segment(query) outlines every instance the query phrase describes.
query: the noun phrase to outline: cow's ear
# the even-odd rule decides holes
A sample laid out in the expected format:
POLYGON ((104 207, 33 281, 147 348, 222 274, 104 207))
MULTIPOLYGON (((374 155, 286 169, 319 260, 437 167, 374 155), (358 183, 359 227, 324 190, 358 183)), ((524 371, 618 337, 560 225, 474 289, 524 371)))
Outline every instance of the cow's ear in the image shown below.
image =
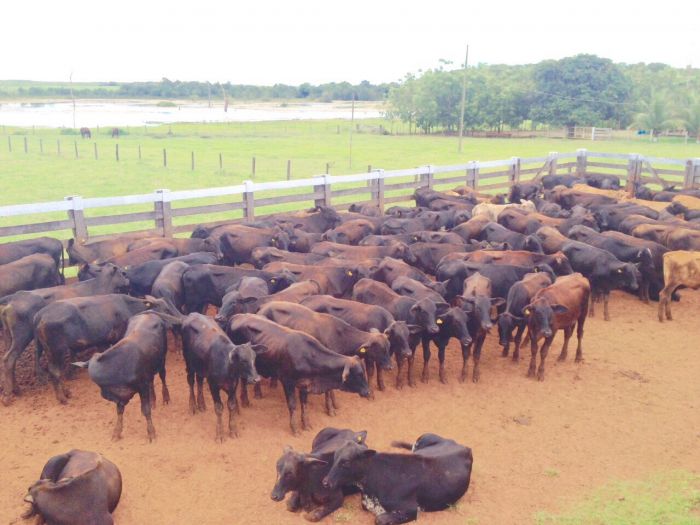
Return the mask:
POLYGON ((366 442, 367 432, 368 431, 362 430, 364 431, 357 432, 355 435, 355 441, 360 444, 364 444, 366 442))
POLYGON ((258 298, 256 297, 246 297, 244 298, 243 298, 239 301, 243 304, 249 304, 254 302, 258 300, 258 298))
POLYGON ((443 315, 448 311, 450 307, 448 303, 444 302, 440 302, 442 303, 436 303, 436 311, 437 315, 443 315))
POLYGON ((286 445, 283 449, 283 454, 285 454, 293 452, 293 447, 290 445, 286 445))
POLYGON ((528 317, 530 317, 532 313, 533 309, 529 304, 528 306, 524 307, 522 311, 523 316, 528 317))
POLYGON ((495 307, 498 307, 504 304, 506 300, 500 297, 496 297, 498 298, 492 298, 491 301, 491 305, 495 307))
POLYGON ((116 274, 119 270, 119 267, 115 265, 113 265, 112 268, 112 274, 116 274))
POLYGON ((418 310, 418 306, 419 305, 415 304, 408 310, 412 313, 415 314, 418 310))
POLYGON ((564 314, 568 312, 569 311, 567 307, 559 304, 555 304, 551 306, 552 309, 555 314, 564 314))
POLYGON ((409 324, 407 326, 409 330, 409 333, 414 335, 422 332, 422 328, 418 325, 409 324))
POLYGON ((303 461, 306 466, 317 464, 315 465, 326 465, 329 463, 326 461, 309 455, 305 455, 305 456, 303 461))
POLYGON ((266 346, 262 344, 252 344, 251 346, 256 355, 259 354, 266 352, 268 350, 267 346, 266 346))
POLYGON ((364 459, 369 459, 373 458, 376 454, 377 452, 374 450, 370 449, 366 449, 361 453, 361 457, 364 459))

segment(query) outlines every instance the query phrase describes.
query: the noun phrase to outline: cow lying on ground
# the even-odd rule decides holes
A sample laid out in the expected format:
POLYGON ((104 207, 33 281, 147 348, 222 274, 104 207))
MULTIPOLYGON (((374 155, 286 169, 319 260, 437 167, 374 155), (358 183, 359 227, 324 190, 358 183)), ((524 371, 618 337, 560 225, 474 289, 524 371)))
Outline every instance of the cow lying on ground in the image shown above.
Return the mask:
POLYGON ((167 351, 167 325, 165 320, 156 313, 145 312, 130 318, 123 338, 103 353, 94 354, 88 362, 74 362, 73 365, 83 368, 87 368, 90 379, 100 387, 102 397, 116 404, 117 420, 112 437, 115 441, 121 439, 123 426, 123 414, 126 406, 134 395, 138 392, 141 402, 141 411, 147 422, 147 430, 149 442, 156 438, 156 434, 151 415, 151 408, 155 406, 156 401, 153 381, 157 373, 161 378, 163 403, 168 405, 170 398, 166 382, 165 362, 167 351))
POLYGON ((202 389, 206 377, 214 403, 217 418, 216 439, 222 443, 224 438, 222 417, 223 405, 220 394, 221 389, 226 391, 229 416, 228 432, 230 437, 238 437, 238 431, 233 412, 238 411, 236 395, 236 390, 239 382, 258 383, 260 379, 255 366, 256 354, 260 357, 266 350, 265 346, 248 344, 234 345, 216 323, 210 318, 198 313, 191 313, 183 322, 182 332, 183 342, 183 354, 185 359, 190 396, 189 401, 190 409, 194 415, 198 409, 203 411, 205 407, 202 389), (198 386, 197 404, 195 404, 194 387, 195 378, 198 386))
POLYGON ((410 449, 412 454, 382 453, 353 442, 346 442, 335 452, 332 467, 322 483, 331 489, 354 483, 361 488, 363 507, 376 515, 376 525, 394 525, 416 520, 419 510, 428 511, 444 510, 453 505, 465 494, 469 486, 473 460, 471 449, 434 434, 422 434, 413 445, 405 443, 394 443, 395 446, 410 449))
POLYGON ((357 432, 347 429, 338 429, 327 427, 319 432, 313 441, 310 453, 297 452, 288 446, 284 450, 276 465, 277 479, 270 496, 273 501, 282 501, 287 493, 292 492, 286 506, 290 512, 305 511, 304 517, 309 521, 316 522, 341 507, 344 499, 344 487, 330 489, 321 482, 330 470, 335 452, 348 441, 366 446, 367 431, 357 432))
POLYGON ((658 319, 662 323, 664 312, 667 320, 672 320, 671 305, 671 297, 673 293, 680 285, 695 290, 700 288, 700 252, 694 251, 672 251, 664 254, 663 259, 664 287, 660 293, 658 309, 658 319))
POLYGON ((37 516, 37 522, 53 525, 78 524, 113 525, 111 514, 116 508, 120 499, 122 487, 122 480, 120 470, 113 463, 98 453, 73 449, 67 453, 52 457, 45 465, 38 480, 29 489, 24 499, 32 507, 22 516, 26 519, 37 516))
POLYGON ((587 315, 591 288, 587 279, 579 273, 559 277, 553 284, 536 292, 530 304, 524 308, 522 313, 528 320, 528 326, 531 348, 531 359, 528 373, 528 377, 534 377, 536 372, 538 381, 543 381, 545 373, 545 360, 555 335, 559 329, 564 330, 564 341, 559 360, 562 361, 566 359, 569 340, 576 327, 578 340, 575 361, 579 363, 582 359, 582 341, 584 330, 584 325, 587 315), (540 350, 540 366, 536 371, 536 359, 538 347, 538 341, 541 337, 545 339, 540 350))

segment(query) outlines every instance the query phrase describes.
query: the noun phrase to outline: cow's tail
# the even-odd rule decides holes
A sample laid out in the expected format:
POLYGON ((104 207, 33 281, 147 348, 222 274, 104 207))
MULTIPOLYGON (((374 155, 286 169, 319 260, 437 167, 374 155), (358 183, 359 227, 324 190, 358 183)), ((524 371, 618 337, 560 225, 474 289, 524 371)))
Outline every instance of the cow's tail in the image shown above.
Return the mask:
POLYGON ((61 269, 60 273, 61 277, 61 284, 65 284, 65 251, 62 245, 61 250, 61 269))
POLYGON ((395 448, 399 448, 413 451, 414 444, 402 441, 392 441, 390 445, 395 448))

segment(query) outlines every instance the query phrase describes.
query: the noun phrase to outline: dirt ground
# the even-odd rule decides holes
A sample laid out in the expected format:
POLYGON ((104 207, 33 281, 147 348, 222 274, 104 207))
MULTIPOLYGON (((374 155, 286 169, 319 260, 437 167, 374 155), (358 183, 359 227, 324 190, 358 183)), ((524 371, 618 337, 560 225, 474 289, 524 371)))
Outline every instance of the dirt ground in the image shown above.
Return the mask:
MULTIPOLYGON (((611 303, 612 322, 589 318, 584 341, 584 363, 556 362, 561 338, 557 338, 548 362, 546 381, 542 384, 525 377, 529 353, 517 365, 501 357, 495 334, 489 337, 483 354, 481 383, 461 384, 456 380, 461 360, 456 344, 448 349, 449 385, 438 383, 435 362, 431 362, 432 382, 398 391, 391 387, 371 401, 340 393, 341 409, 335 419, 324 415, 320 397, 313 395, 311 417, 315 430, 295 439, 290 432, 281 389, 270 391, 240 416, 241 437, 219 444, 214 441, 215 415, 207 392, 208 412, 194 416, 189 413, 182 356, 170 353, 167 366, 172 403, 154 411, 158 440, 149 445, 137 398, 126 408, 124 438, 116 443, 109 441, 115 417, 114 405, 102 399, 83 371, 70 384, 74 395, 67 407, 58 406, 48 386, 27 393, 8 408, 0 406, 0 523, 22 523, 23 495, 50 456, 75 448, 100 451, 120 467, 124 482, 123 498, 114 515, 116 524, 167 524, 179 523, 236 524, 299 524, 305 521, 268 497, 275 481, 275 462, 285 444, 307 451, 315 432, 328 425, 368 431, 368 444, 385 451, 392 439, 411 440, 429 430, 472 447, 475 461, 470 490, 453 510, 421 514, 418 521, 429 524, 529 524, 538 510, 558 511, 583 497, 592 489, 612 479, 641 477, 651 472, 679 468, 700 472, 700 293, 684 291, 682 302, 673 304, 676 320, 660 325, 656 319, 655 305, 644 305, 631 296, 615 293, 611 303)), ((361 510, 357 495, 324 523, 373 523, 373 516, 361 510)))

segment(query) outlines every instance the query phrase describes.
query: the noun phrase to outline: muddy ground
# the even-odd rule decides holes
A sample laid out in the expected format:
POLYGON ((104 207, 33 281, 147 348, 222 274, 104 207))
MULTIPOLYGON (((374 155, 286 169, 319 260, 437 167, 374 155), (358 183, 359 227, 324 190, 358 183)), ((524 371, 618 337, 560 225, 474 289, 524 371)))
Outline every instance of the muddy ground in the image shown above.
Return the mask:
MULTIPOLYGON (((149 445, 137 398, 126 408, 124 438, 115 444, 110 439, 115 416, 114 405, 102 399, 83 370, 70 385, 74 395, 68 406, 58 406, 48 386, 30 389, 9 408, 0 406, 0 523, 22 523, 23 496, 50 456, 75 448, 100 451, 120 467, 124 481, 122 500, 114 515, 116 523, 161 525, 177 523, 236 524, 302 524, 304 519, 268 497, 275 480, 274 463, 286 444, 306 451, 316 431, 328 425, 368 430, 368 444, 386 450, 391 440, 412 440, 427 430, 446 436, 472 447, 475 459, 470 490, 455 508, 444 512, 420 514, 420 522, 430 524, 491 524, 530 523, 538 510, 561 511, 596 487, 612 479, 640 477, 655 471, 679 468, 700 472, 700 293, 684 291, 682 303, 674 303, 675 321, 658 324, 655 305, 645 305, 632 297, 616 292, 611 303, 612 322, 604 322, 600 317, 589 319, 584 340, 584 363, 558 362, 559 336, 549 357, 546 381, 541 384, 526 377, 529 353, 517 364, 501 357, 495 334, 485 344, 480 384, 457 382, 461 359, 459 348, 453 343, 448 350, 449 385, 438 383, 436 363, 431 362, 432 382, 398 391, 391 387, 371 401, 340 393, 341 409, 335 419, 324 415, 320 397, 313 395, 311 417, 315 430, 296 438, 290 433, 282 391, 265 389, 266 397, 241 413, 241 437, 219 444, 214 441, 215 417, 207 392, 208 412, 194 416, 188 412, 184 362, 175 352, 168 356, 168 376, 172 401, 169 406, 158 405, 153 418, 159 437, 149 445)), ((361 510, 357 495, 325 523, 373 523, 373 516, 361 510)))

